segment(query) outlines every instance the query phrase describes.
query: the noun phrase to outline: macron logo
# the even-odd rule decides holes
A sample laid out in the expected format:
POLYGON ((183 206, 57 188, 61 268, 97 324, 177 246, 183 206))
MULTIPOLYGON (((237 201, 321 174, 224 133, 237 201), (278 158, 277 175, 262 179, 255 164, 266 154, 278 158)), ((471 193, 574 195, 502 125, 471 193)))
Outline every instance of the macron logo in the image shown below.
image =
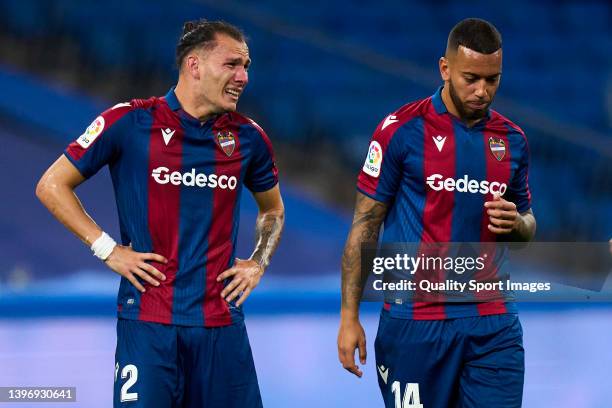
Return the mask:
POLYGON ((176 131, 169 128, 165 129, 161 129, 161 132, 166 146, 168 145, 171 139, 175 132, 176 131))
POLYGON ((389 369, 384 366, 385 365, 381 365, 377 367, 379 373, 384 383, 387 384, 389 369))
POLYGON ((386 118, 381 128, 381 130, 383 130, 388 126, 394 123, 398 122, 398 120, 395 115, 391 115, 386 118))
POLYGON ((441 152, 445 143, 447 137, 443 137, 440 135, 436 135, 438 136, 432 137, 435 144, 440 153, 441 152))

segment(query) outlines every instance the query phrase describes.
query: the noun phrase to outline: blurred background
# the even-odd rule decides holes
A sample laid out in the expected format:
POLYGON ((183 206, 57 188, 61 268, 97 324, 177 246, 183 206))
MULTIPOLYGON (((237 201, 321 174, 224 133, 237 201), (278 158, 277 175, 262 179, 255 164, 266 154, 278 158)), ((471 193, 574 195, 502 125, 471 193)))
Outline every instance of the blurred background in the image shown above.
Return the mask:
MULTIPOLYGON (((337 362, 335 341, 339 306, 339 266, 342 247, 349 228, 357 174, 363 162, 372 131, 385 116, 407 102, 431 95, 440 84, 437 62, 444 53, 448 31, 464 17, 489 19, 502 32, 504 53, 503 80, 493 107, 525 129, 531 149, 530 182, 540 241, 606 241, 612 237, 612 4, 608 1, 435 1, 365 1, 289 2, 277 0, 246 1, 76 0, 0 0, 0 147, 2 193, 0 213, 0 386, 29 385, 77 386, 78 403, 69 406, 111 407, 115 337, 115 297, 120 279, 90 255, 90 251, 58 224, 36 200, 33 188, 42 173, 100 112, 119 102, 165 94, 175 82, 174 49, 186 19, 223 19, 241 27, 248 36, 251 56, 250 82, 238 108, 265 128, 275 147, 287 211, 286 232, 271 267, 245 307, 265 407, 381 407, 372 351, 362 380, 350 377, 337 362)), ((610 407, 612 396, 609 379, 612 374, 612 305, 585 304, 521 305, 527 355, 524 407, 610 407)), ((115 205, 108 171, 104 169, 77 190, 90 215, 112 236, 119 237, 115 205)), ((244 196, 238 254, 247 257, 252 247, 255 204, 244 196)), ((364 305, 363 319, 371 349, 376 331, 378 305, 364 305)))

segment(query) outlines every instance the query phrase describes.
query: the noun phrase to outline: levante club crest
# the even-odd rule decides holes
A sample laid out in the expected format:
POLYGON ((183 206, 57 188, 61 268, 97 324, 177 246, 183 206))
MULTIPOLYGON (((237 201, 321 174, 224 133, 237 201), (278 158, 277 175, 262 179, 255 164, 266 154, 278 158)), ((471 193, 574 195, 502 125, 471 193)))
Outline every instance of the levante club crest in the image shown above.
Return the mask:
POLYGON ((224 130, 217 133, 217 139, 218 143, 222 150, 228 157, 231 156, 235 149, 236 141, 235 143, 235 138, 232 132, 228 130, 224 130))
POLYGON ((490 150, 494 157, 499 161, 500 161, 504 158, 506 151, 506 147, 505 143, 502 139, 498 138, 490 137, 488 140, 490 150))

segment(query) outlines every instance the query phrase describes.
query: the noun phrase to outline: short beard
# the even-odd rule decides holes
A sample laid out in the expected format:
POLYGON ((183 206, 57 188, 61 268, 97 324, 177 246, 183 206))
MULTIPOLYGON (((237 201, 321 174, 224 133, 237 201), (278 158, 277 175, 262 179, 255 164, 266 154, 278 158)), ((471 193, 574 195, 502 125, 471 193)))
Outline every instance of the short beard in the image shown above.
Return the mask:
POLYGON ((462 120, 476 120, 484 118, 486 115, 490 104, 481 110, 472 110, 471 113, 467 112, 463 103, 456 92, 451 79, 450 78, 448 82, 449 86, 449 94, 454 105, 459 115, 462 120))

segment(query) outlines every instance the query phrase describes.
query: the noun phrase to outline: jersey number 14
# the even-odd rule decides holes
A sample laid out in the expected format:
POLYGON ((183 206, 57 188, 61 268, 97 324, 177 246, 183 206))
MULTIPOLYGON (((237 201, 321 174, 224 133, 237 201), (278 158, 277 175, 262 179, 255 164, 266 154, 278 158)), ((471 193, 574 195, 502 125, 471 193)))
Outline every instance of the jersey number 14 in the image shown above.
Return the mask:
POLYGON ((402 391, 401 386, 399 381, 393 381, 391 389, 395 399, 395 408, 424 408, 420 401, 419 388, 419 383, 407 383, 402 397, 402 391))

